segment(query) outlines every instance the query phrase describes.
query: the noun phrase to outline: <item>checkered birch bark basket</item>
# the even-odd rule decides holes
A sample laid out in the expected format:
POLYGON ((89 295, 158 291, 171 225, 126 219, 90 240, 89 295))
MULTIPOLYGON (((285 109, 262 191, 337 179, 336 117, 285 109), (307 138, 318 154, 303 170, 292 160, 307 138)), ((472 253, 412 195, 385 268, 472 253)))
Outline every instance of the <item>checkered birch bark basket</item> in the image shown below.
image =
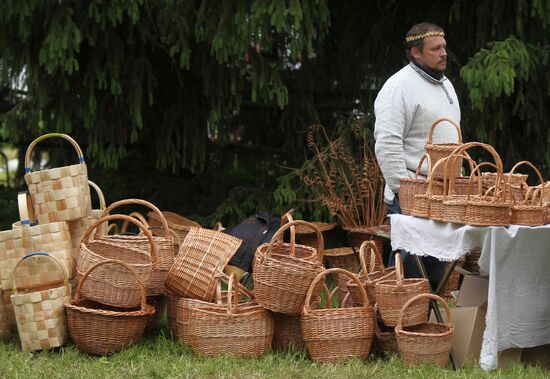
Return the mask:
MULTIPOLYGON (((0 341, 3 341, 9 339, 13 326, 13 322, 9 319, 8 310, 8 305, 4 303, 3 299, 0 299, 0 341)), ((1 286, 0 288, 0 292, 3 292, 1 286)), ((10 305, 11 308, 11 304, 10 305)))
MULTIPOLYGON (((90 216, 74 220, 68 221, 69 230, 71 237, 73 257, 74 266, 73 264, 72 276, 76 275, 76 267, 79 256, 80 248, 80 243, 86 231, 92 223, 101 217, 106 207, 105 198, 102 191, 96 184, 91 181, 88 181, 89 185, 96 191, 99 201, 99 209, 92 209, 90 216)), ((98 226, 95 233, 99 236, 106 235, 108 224, 105 222, 98 226)))
MULTIPOLYGON (((25 192, 18 197, 20 213, 22 220, 14 229, 0 232, 0 283, 4 289, 12 287, 12 272, 20 260, 29 253, 39 251, 46 252, 61 262, 67 272, 71 272, 73 264, 71 239, 67 222, 55 222, 42 225, 30 226, 29 217, 25 205, 28 198, 25 192)), ((26 265, 20 268, 19 286, 26 288, 32 287, 39 283, 55 283, 63 280, 55 262, 48 260, 43 260, 33 265, 26 265)))
POLYGON ((86 164, 81 150, 77 143, 69 135, 58 133, 50 133, 39 137, 30 144, 25 154, 25 178, 39 223, 43 224, 53 222, 74 220, 89 216, 91 212, 91 205, 86 164), (63 138, 70 142, 78 154, 79 164, 67 166, 32 172, 30 166, 31 155, 37 143, 52 137, 58 137, 63 138))
POLYGON ((66 270, 60 261, 45 253, 33 253, 27 255, 19 261, 14 270, 12 276, 14 293, 11 297, 23 352, 27 352, 57 347, 63 345, 67 339, 67 328, 64 309, 64 305, 70 301, 71 295, 71 289, 66 270), (20 268, 27 266, 36 266, 44 270, 45 266, 41 264, 35 265, 37 261, 44 260, 44 256, 54 262, 58 271, 63 272, 63 281, 52 288, 37 290, 29 289, 19 292, 17 282, 25 275, 20 268))

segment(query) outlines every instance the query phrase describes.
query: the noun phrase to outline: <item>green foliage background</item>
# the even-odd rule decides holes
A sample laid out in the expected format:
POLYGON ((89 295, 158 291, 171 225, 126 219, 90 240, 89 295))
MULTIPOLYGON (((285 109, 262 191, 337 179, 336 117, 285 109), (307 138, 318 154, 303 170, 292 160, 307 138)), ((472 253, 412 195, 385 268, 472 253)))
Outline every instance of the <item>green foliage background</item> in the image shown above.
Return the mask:
MULTIPOLYGON (((109 202, 128 197, 140 197, 209 225, 218 220, 229 226, 256 210, 265 209, 280 213, 293 207, 299 216, 329 220, 329 214, 310 199, 308 189, 289 173, 288 167, 300 167, 306 158, 305 131, 310 123, 321 123, 335 134, 348 133, 351 126, 359 118, 372 130, 372 107, 377 91, 389 76, 406 63, 402 39, 412 24, 428 20, 444 27, 450 55, 447 76, 453 81, 461 100, 464 140, 477 140, 495 145, 508 169, 518 160, 530 159, 548 176, 550 159, 548 121, 550 0, 369 1, 279 0, 218 1, 166 0, 89 0, 83 1, 5 0, 0 8, 0 75, 1 101, 18 104, 1 114, 1 141, 18 149, 21 162, 28 144, 40 134, 53 131, 70 133, 84 149, 89 165, 90 178, 101 186, 109 202)), ((61 165, 76 159, 68 146, 54 141, 40 146, 48 155, 49 165, 61 165)), ((17 218, 12 204, 4 206, 6 226, 17 218)), ((18 169, 18 187, 23 189, 22 168, 18 169)))

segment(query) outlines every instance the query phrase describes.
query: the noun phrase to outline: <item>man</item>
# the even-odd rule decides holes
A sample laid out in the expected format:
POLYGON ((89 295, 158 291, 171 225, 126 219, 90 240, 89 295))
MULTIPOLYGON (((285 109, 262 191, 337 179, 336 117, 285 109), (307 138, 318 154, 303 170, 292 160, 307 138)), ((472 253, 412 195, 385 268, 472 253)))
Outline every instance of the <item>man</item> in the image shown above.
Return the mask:
MULTIPOLYGON (((460 122, 460 109, 456 93, 450 81, 444 74, 447 64, 446 38, 442 27, 429 23, 421 23, 413 26, 407 33, 405 43, 409 64, 393 75, 386 81, 375 100, 374 109, 376 119, 374 133, 375 141, 375 152, 386 182, 384 197, 388 208, 388 213, 401 213, 398 196, 401 177, 414 177, 414 172, 424 152, 424 149, 432 123, 439 118, 444 117, 460 122)), ((457 142, 457 132, 449 123, 436 127, 433 138, 433 143, 457 142)), ((418 277, 419 273, 415 260, 408 257, 407 252, 401 252, 404 259, 405 275, 409 277, 418 277)), ((420 173, 427 175, 427 162, 425 162, 420 173)), ((435 276, 439 276, 441 268, 437 267, 435 276)), ((440 266, 433 262, 429 262, 428 266, 440 266)))

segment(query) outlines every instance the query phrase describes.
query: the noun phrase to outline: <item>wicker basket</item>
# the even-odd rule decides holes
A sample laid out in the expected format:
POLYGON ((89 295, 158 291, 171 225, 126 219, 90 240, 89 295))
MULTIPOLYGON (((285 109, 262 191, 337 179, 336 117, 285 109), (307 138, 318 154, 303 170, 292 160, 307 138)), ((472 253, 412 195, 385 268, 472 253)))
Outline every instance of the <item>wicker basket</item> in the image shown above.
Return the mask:
POLYGON ((448 307, 446 303, 441 297, 431 294, 421 294, 412 298, 405 303, 400 313, 398 323, 395 329, 399 353, 402 360, 409 363, 433 363, 442 366, 446 366, 449 360, 449 356, 451 349, 454 327, 451 321, 451 315, 448 307), (443 324, 435 323, 424 323, 419 325, 407 327, 403 326, 403 318, 408 308, 416 302, 423 301, 427 299, 433 299, 443 304, 447 317, 447 323, 443 324))
MULTIPOLYGON (((516 202, 520 202, 525 199, 526 193, 528 186, 526 182, 528 175, 516 173, 512 174, 508 173, 503 174, 504 181, 508 184, 506 188, 507 191, 511 191, 511 194, 507 194, 508 197, 512 197, 516 202)), ((495 186, 497 177, 496 173, 489 172, 482 175, 483 187, 486 190, 490 188, 495 186)))
MULTIPOLYGON (((441 290, 440 296, 446 299, 452 298, 451 292, 458 290, 459 285, 460 273, 454 269, 447 281, 441 290)), ((464 267, 466 259, 463 255, 463 257, 459 258, 457 263, 455 267, 459 267, 460 268, 464 267)))
MULTIPOLYGON (((79 258, 80 248, 80 243, 87 229, 93 222, 101 217, 106 207, 105 199, 102 190, 94 183, 88 180, 89 186, 96 191, 99 201, 99 209, 92 209, 90 216, 84 218, 68 221, 67 221, 71 237, 73 260, 74 261, 71 278, 76 274, 76 266, 79 258)), ((107 229, 108 225, 104 223, 97 228, 96 233, 99 236, 107 234, 107 229)))
POLYGON ((274 322, 274 333, 272 345, 273 350, 280 351, 290 350, 301 351, 304 349, 305 345, 301 329, 301 316, 292 316, 274 312, 272 314, 274 322))
MULTIPOLYGON (((69 274, 73 265, 71 240, 67 222, 55 222, 47 224, 31 226, 29 220, 33 219, 31 203, 27 209, 28 195, 22 192, 18 197, 20 215, 22 220, 14 229, 0 232, 0 283, 3 289, 11 289, 12 281, 11 275, 18 262, 28 253, 39 251, 46 252, 60 261, 69 274)), ((63 281, 56 263, 50 260, 42 260, 36 265, 23 267, 18 282, 22 288, 31 288, 39 284, 58 283, 63 281)))
POLYGON ((263 244, 258 247, 254 258, 253 275, 255 296, 259 304, 272 311, 292 315, 300 314, 305 298, 307 289, 318 273, 324 270, 322 263, 322 249, 324 241, 321 233, 317 229, 318 243, 320 247, 319 251, 309 246, 295 244, 292 233, 290 243, 284 243, 282 239, 285 231, 293 226, 304 224, 316 229, 316 226, 300 220, 296 220, 282 226, 275 234, 269 244, 263 244))
POLYGON ((320 273, 314 280, 309 287, 303 308, 301 323, 303 336, 308 353, 311 359, 318 362, 329 362, 334 363, 351 358, 366 359, 370 353, 374 332, 374 312, 368 300, 367 293, 355 275, 347 271, 337 268, 333 268, 320 273), (363 305, 356 307, 330 308, 332 301, 327 299, 327 309, 311 309, 310 302, 314 291, 318 285, 328 275, 336 272, 340 276, 347 276, 354 280, 362 295, 363 305))
POLYGON ((375 338, 375 342, 380 352, 393 353, 397 353, 398 349, 396 337, 395 332, 395 327, 390 327, 385 325, 382 321, 376 306, 375 308, 375 332, 374 330, 375 338))
POLYGON ((66 221, 88 217, 91 212, 91 204, 87 170, 82 151, 74 139, 65 134, 57 133, 51 133, 40 136, 29 145, 25 155, 25 180, 29 189, 39 224, 45 224, 53 222, 66 221), (30 168, 31 155, 38 142, 54 137, 60 137, 70 142, 78 154, 79 164, 34 172, 30 168))
MULTIPOLYGON (((137 274, 142 284, 146 285, 150 280, 157 254, 156 245, 149 230, 135 219, 124 215, 110 215, 101 218, 93 223, 88 229, 82 240, 80 258, 77 267, 78 276, 81 277, 99 262, 111 259, 119 259, 130 265, 137 274), (110 241, 111 236, 101 236, 89 241, 90 234, 102 223, 115 220, 127 220, 135 224, 142 230, 149 241, 150 252, 145 252, 118 240, 110 241)), ((135 284, 134 272, 130 272, 124 267, 114 264, 100 267, 92 272, 82 290, 83 295, 88 299, 106 305, 122 308, 130 308, 139 306, 141 299, 141 288, 135 284)))
POLYGON ((148 331, 152 329, 157 326, 163 317, 165 313, 167 300, 165 295, 157 295, 153 296, 147 296, 146 303, 154 307, 155 311, 153 315, 149 316, 145 331, 148 331))
POLYGON ((380 230, 380 226, 376 226, 372 227, 350 228, 344 228, 348 233, 348 239, 352 247, 358 252, 361 246, 364 241, 373 241, 375 244, 378 251, 383 251, 385 238, 379 235, 380 230))
MULTIPOLYGON (((178 236, 181 243, 183 243, 187 235, 192 228, 200 228, 201 225, 178 214, 173 212, 167 211, 162 211, 162 214, 168 224, 169 228, 173 230, 178 236)), ((157 213, 153 212, 149 212, 147 215, 149 220, 149 225, 152 227, 157 227, 162 226, 162 220, 157 213)), ((153 233, 157 233, 156 231, 153 233)))
POLYGON ((66 269, 60 261, 46 253, 31 253, 22 258, 15 267, 12 275, 13 287, 13 293, 10 299, 13 306, 23 352, 28 352, 62 346, 67 341, 67 329, 64 309, 64 305, 70 301, 71 295, 71 287, 66 269), (39 286, 35 288, 27 288, 20 291, 21 287, 17 285, 20 273, 18 267, 31 266, 44 270, 44 265, 33 265, 37 261, 43 260, 44 256, 53 262, 62 273, 64 281, 54 285, 39 286))
MULTIPOLYGON (((381 255, 372 241, 364 241, 361 246, 359 254, 361 270, 361 274, 358 278, 367 292, 369 302, 373 307, 376 303, 375 284, 381 280, 396 280, 395 267, 384 268, 381 255)), ((339 287, 345 288, 350 294, 350 304, 355 305, 362 304, 363 300, 359 289, 356 285, 355 281, 345 277, 339 278, 339 287)))
POLYGON ((428 155, 424 154, 418 163, 414 178, 400 178, 399 199, 400 206, 403 214, 410 215, 414 207, 415 194, 425 194, 428 187, 428 182, 426 177, 419 177, 424 160, 427 159, 428 165, 428 172, 431 172, 431 161, 428 155))
POLYGON ((226 304, 205 304, 199 307, 189 309, 189 333, 192 347, 194 352, 210 356, 216 356, 224 354, 229 354, 241 357, 258 357, 266 354, 270 349, 273 337, 274 329, 273 321, 269 312, 252 300, 245 303, 239 303, 240 293, 238 289, 236 275, 232 272, 229 281, 226 304))
MULTIPOLYGON (((515 202, 514 197, 512 197, 512 204, 510 208, 511 212, 511 217, 510 222, 513 224, 532 226, 545 225, 544 214, 546 208, 542 203, 542 199, 544 196, 544 181, 540 172, 531 162, 525 161, 520 161, 510 171, 509 179, 513 175, 514 171, 519 167, 526 164, 532 168, 541 184, 540 185, 540 193, 537 201, 530 201, 528 191, 523 202, 515 202)), ((507 184, 507 185, 511 190, 512 186, 510 179, 507 184)))
MULTIPOLYGON (((430 156, 432 164, 450 155, 458 147, 462 145, 462 138, 460 126, 450 119, 446 118, 440 118, 433 123, 430 130, 425 148, 426 153, 430 156), (443 122, 448 122, 456 128, 458 136, 458 143, 433 144, 433 134, 435 127, 443 122)), ((454 163, 449 172, 450 176, 460 176, 462 164, 462 159, 457 159, 454 163)), ((444 175, 444 167, 435 168, 434 166, 432 177, 435 179, 443 179, 444 175)))
POLYGON ((434 174, 442 168, 444 173, 448 157, 445 157, 435 162, 432 169, 428 174, 428 188, 424 194, 415 194, 414 197, 413 208, 411 214, 416 217, 428 218, 436 220, 441 218, 442 212, 443 193, 447 190, 446 185, 446 181, 443 182, 443 186, 441 187, 441 191, 437 190, 434 174))
POLYGON ((358 259, 356 254, 353 248, 349 247, 343 247, 330 249, 325 250, 323 255, 325 262, 326 267, 331 268, 341 268, 354 273, 358 272, 360 268, 358 259))
MULTIPOLYGON (((295 230, 297 237, 299 243, 304 245, 314 247, 312 248, 319 249, 316 232, 311 229, 307 227, 301 226, 297 226, 295 230)), ((309 222, 316 226, 321 233, 323 233, 332 230, 336 225, 335 223, 313 222, 309 222)))
MULTIPOLYGON (((395 256, 396 264, 396 280, 381 280, 376 283, 375 288, 376 298, 382 320, 387 326, 395 326, 400 316, 401 310, 404 304, 410 299, 418 294, 429 293, 429 283, 428 279, 418 279, 414 278, 404 279, 402 262, 400 254, 396 252, 395 256)), ((426 322, 428 318, 428 298, 424 301, 416 303, 403 318, 403 325, 407 326, 420 324, 426 322)))
POLYGON ((136 272, 130 265, 118 260, 103 260, 95 264, 83 275, 73 299, 66 307, 68 325, 71 338, 79 350, 88 353, 98 355, 104 355, 117 352, 140 339, 151 316, 155 313, 155 308, 146 304, 146 291, 136 272), (116 265, 121 266, 134 277, 134 286, 140 287, 141 299, 141 305, 139 309, 125 309, 110 307, 95 303, 87 299, 81 298, 81 290, 92 272, 103 265, 116 265))
MULTIPOLYGON (((152 272, 150 281, 145 284, 148 296, 165 295, 165 289, 164 284, 168 272, 174 263, 174 241, 167 222, 164 218, 160 210, 154 205, 147 201, 139 199, 126 199, 114 203, 105 209, 104 215, 111 213, 116 209, 123 206, 133 205, 137 205, 145 207, 155 213, 161 221, 161 228, 155 228, 153 235, 153 240, 157 249, 156 261, 152 272)), ((108 237, 109 241, 115 241, 126 246, 132 247, 141 251, 147 251, 149 246, 149 240, 144 234, 136 235, 121 234, 108 237)), ((149 227, 145 218, 135 211, 130 215, 140 220, 145 227, 149 227)), ((121 229, 121 233, 126 232, 129 221, 125 220, 121 229)))
POLYGON ((240 246, 242 240, 224 233, 202 228, 191 228, 185 240, 180 247, 180 251, 166 277, 165 287, 173 293, 182 296, 208 301, 212 301, 214 297, 218 278, 222 277, 224 268, 240 246))

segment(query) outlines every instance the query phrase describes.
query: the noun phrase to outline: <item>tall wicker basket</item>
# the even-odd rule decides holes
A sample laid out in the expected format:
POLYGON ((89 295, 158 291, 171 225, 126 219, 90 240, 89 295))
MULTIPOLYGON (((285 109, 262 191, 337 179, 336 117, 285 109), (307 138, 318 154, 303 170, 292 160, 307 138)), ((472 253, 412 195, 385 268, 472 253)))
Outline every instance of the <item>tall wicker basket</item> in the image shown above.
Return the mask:
POLYGON ((82 152, 76 141, 66 134, 56 133, 49 133, 36 138, 29 146, 25 155, 25 178, 39 223, 44 224, 53 222, 73 220, 88 217, 91 212, 91 205, 87 169, 82 152), (74 165, 32 172, 30 166, 32 152, 38 143, 49 138, 62 138, 70 142, 77 153, 79 162, 74 165))
MULTIPOLYGON (((13 306, 22 348, 24 352, 53 348, 61 346, 66 342, 68 336, 64 309, 64 305, 70 301, 71 289, 67 272, 62 263, 54 257, 46 253, 31 253, 22 258, 15 267, 12 274, 13 292, 11 299, 13 306), (44 270, 45 265, 33 265, 38 260, 43 260, 44 257, 54 262, 64 279, 61 283, 33 288, 22 289, 18 288, 17 281, 19 273, 17 268, 26 266, 44 270)), ((45 271, 45 277, 49 278, 52 274, 45 271)))
MULTIPOLYGON (((460 126, 452 120, 444 117, 437 120, 432 124, 428 137, 428 140, 425 146, 425 151, 430 156, 432 164, 434 164, 441 159, 445 158, 451 154, 458 147, 462 145, 462 136, 460 126), (457 143, 447 143, 437 144, 433 143, 433 135, 435 128, 444 122, 450 123, 457 130, 458 139, 457 143)), ((457 159, 454 164, 450 169, 450 175, 455 177, 460 176, 462 164, 462 159, 457 159)), ((436 179, 443 179, 444 175, 444 167, 440 165, 439 169, 434 167, 433 178, 436 179)))
POLYGON ((366 359, 370 353, 374 332, 374 311, 368 300, 367 293, 355 275, 347 271, 337 268, 333 268, 320 273, 309 286, 302 312, 302 318, 301 322, 304 341, 310 358, 315 361, 335 363, 346 359, 353 358, 366 359), (327 308, 321 309, 312 309, 310 305, 313 293, 326 276, 335 272, 340 276, 347 276, 355 281, 361 293, 363 302, 359 307, 331 308, 331 299, 327 298, 327 308))

